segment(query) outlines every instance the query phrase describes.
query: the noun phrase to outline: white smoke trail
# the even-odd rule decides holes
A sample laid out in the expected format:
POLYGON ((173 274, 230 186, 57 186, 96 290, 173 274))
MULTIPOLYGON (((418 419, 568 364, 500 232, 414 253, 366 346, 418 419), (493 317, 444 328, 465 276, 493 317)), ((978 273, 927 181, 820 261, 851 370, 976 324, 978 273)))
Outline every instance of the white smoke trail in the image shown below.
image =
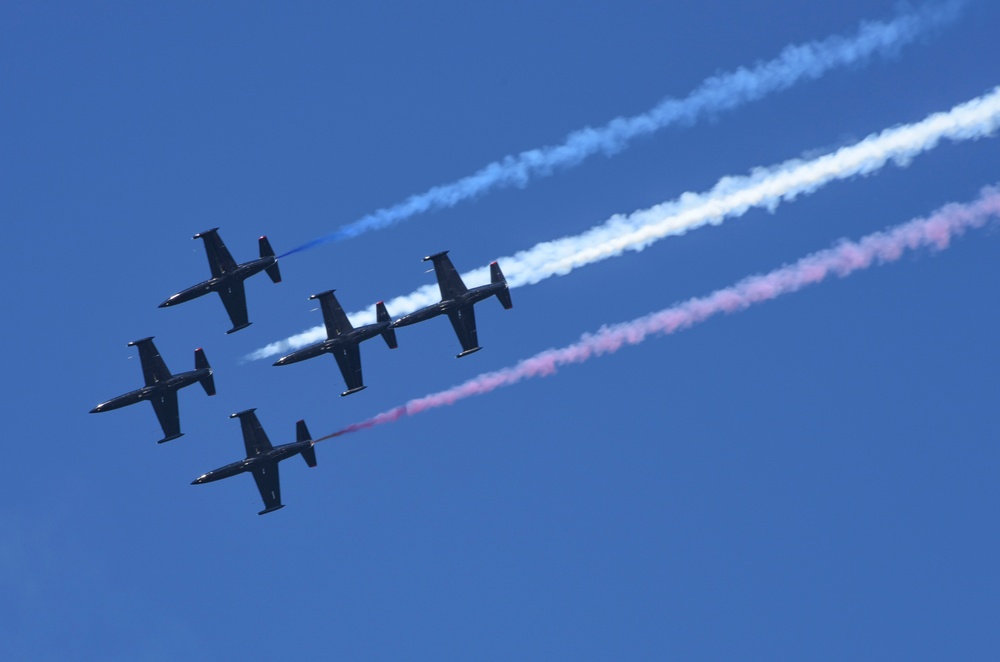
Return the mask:
MULTIPOLYGON (((720 224, 727 218, 740 217, 752 208, 763 207, 773 211, 780 203, 815 191, 830 182, 875 172, 891 162, 904 167, 916 156, 937 146, 942 139, 960 141, 977 139, 994 133, 1000 125, 1000 90, 999 86, 987 94, 955 107, 949 111, 934 114, 917 123, 899 126, 872 135, 857 143, 811 160, 794 159, 776 166, 754 169, 749 176, 725 177, 706 193, 684 193, 678 199, 627 215, 617 215, 581 234, 538 244, 532 248, 499 260, 511 288, 535 283, 552 276, 569 274, 573 269, 619 255, 626 250, 640 251, 656 241, 709 224, 720 224)), ((385 303, 393 315, 402 315, 438 300, 437 287, 432 284, 385 303)), ((271 344, 250 354, 249 359, 263 358, 325 338, 324 328, 319 326, 305 332, 271 344)), ((471 285, 489 281, 489 270, 485 267, 463 274, 463 278, 471 285)), ((367 311, 350 316, 360 324, 374 321, 373 313, 367 311)))
POLYGON ((934 28, 955 21, 967 0, 950 0, 941 4, 927 5, 915 12, 900 15, 890 22, 864 22, 853 36, 833 36, 821 41, 786 47, 776 59, 709 78, 684 99, 667 98, 647 112, 629 117, 619 117, 598 128, 587 127, 569 134, 562 144, 528 150, 491 163, 473 174, 410 197, 398 204, 377 210, 327 235, 301 245, 285 253, 281 257, 327 243, 347 239, 375 229, 384 228, 421 213, 452 206, 496 188, 526 185, 531 179, 550 175, 558 169, 572 167, 598 152, 611 156, 625 149, 631 140, 679 123, 693 123, 701 116, 733 109, 790 87, 803 80, 815 80, 834 68, 861 64, 878 55, 889 56, 934 28))
POLYGON ((931 215, 867 236, 856 242, 843 241, 832 248, 809 255, 794 263, 765 274, 749 277, 734 285, 628 322, 603 327, 595 334, 586 334, 577 342, 561 348, 546 350, 507 368, 482 374, 454 387, 418 398, 315 440, 317 442, 391 422, 444 406, 529 379, 551 376, 562 366, 582 363, 596 357, 613 353, 625 346, 642 343, 651 336, 671 334, 703 322, 717 315, 736 312, 821 282, 834 275, 842 278, 875 265, 896 262, 907 252, 927 248, 944 251, 954 238, 1000 218, 1000 188, 986 188, 977 201, 967 204, 949 204, 931 215))

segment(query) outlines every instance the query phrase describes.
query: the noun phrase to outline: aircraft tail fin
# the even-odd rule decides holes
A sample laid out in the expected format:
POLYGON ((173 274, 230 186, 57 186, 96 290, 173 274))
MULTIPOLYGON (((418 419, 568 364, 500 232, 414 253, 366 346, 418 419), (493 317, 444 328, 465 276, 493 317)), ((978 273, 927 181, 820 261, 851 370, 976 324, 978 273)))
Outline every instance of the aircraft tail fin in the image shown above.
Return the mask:
MULTIPOLYGON (((261 258, 274 257, 275 254, 266 236, 261 236, 259 239, 259 250, 261 258)), ((275 284, 281 282, 281 277, 277 261, 276 261, 264 270, 275 284)))
POLYGON ((512 309, 512 303, 507 282, 500 268, 498 263, 495 261, 490 264, 491 282, 495 284, 502 283, 505 287, 496 293, 497 298, 501 303, 504 309, 512 309))
MULTIPOLYGON (((297 439, 298 442, 307 441, 311 441, 311 436, 307 428, 304 420, 299 420, 296 425, 297 439)), ((317 463, 314 445, 311 445, 300 452, 309 467, 316 467, 317 463)))
MULTIPOLYGON (((395 333, 395 329, 390 327, 381 333, 381 335, 390 349, 395 349, 398 347, 395 333)), ((376 303, 377 322, 391 322, 391 318, 385 306, 384 302, 380 301, 376 303)))
POLYGON ((202 348, 195 349, 195 370, 207 369, 211 372, 203 378, 199 381, 208 396, 214 396, 216 392, 213 373, 211 371, 211 367, 202 348))

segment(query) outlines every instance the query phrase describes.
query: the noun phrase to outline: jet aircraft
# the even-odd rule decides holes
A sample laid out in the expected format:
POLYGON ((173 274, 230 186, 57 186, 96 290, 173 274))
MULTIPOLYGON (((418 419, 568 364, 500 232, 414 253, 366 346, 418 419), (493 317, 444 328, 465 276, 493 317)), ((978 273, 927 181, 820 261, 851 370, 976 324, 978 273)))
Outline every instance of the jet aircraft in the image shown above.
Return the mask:
POLYGON ((152 404, 165 437, 156 443, 163 443, 181 437, 179 412, 177 391, 196 382, 200 383, 208 395, 212 396, 216 394, 213 372, 201 348, 195 350, 195 370, 172 375, 166 366, 153 342, 151 337, 127 343, 138 348, 145 382, 145 386, 97 405, 90 413, 98 413, 115 409, 147 400, 152 404))
POLYGON ((466 287, 447 255, 448 250, 425 257, 422 261, 432 261, 442 297, 442 301, 406 315, 393 322, 393 327, 401 327, 417 323, 442 314, 447 314, 462 346, 463 351, 456 355, 458 359, 480 350, 473 307, 477 302, 495 295, 506 310, 510 309, 512 304, 506 280, 497 262, 490 263, 491 283, 470 289, 466 287))
POLYGON ((327 352, 332 354, 336 360, 348 389, 340 395, 346 396, 364 389, 359 344, 368 339, 381 335, 391 350, 397 348, 397 341, 390 317, 383 302, 376 303, 376 323, 354 328, 342 308, 334 294, 334 289, 310 296, 310 299, 319 299, 328 337, 329 338, 295 351, 281 358, 272 365, 278 366, 290 364, 315 357, 327 352))
POLYGON ((278 468, 278 463, 285 459, 301 454, 309 467, 315 467, 317 463, 312 440, 304 420, 297 421, 297 441, 273 447, 255 415, 255 408, 230 415, 240 419, 247 455, 246 459, 235 462, 204 474, 195 479, 191 484, 201 484, 218 480, 246 472, 252 473, 265 506, 258 514, 262 515, 282 508, 278 468))
POLYGON ((173 295, 158 306, 161 308, 176 305, 199 297, 214 291, 219 293, 233 326, 227 333, 232 333, 249 326, 244 280, 264 270, 275 284, 281 281, 277 259, 265 235, 259 238, 259 259, 237 265, 218 234, 218 227, 194 235, 193 239, 202 238, 204 242, 211 271, 212 278, 173 295))

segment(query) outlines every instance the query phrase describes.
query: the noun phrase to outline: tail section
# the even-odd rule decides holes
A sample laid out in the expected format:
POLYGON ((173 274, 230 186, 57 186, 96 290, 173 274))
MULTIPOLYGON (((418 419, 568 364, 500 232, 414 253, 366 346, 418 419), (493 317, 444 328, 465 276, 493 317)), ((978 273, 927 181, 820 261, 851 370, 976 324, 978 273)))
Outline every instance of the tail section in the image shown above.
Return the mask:
MULTIPOLYGON (((259 249, 261 258, 274 257, 275 254, 266 236, 261 236, 259 239, 259 249)), ((275 284, 281 282, 281 277, 277 261, 275 259, 274 263, 267 267, 265 270, 268 275, 275 284)))
POLYGON ((491 277, 491 282, 494 284, 502 283, 504 288, 496 293, 497 298, 501 303, 504 309, 512 309, 512 302, 506 280, 497 262, 493 261, 490 265, 491 277))
MULTIPOLYGON (((298 420, 296 427, 297 436, 296 439, 298 442, 311 441, 311 436, 307 428, 304 420, 298 420)), ((314 445, 311 444, 300 452, 309 467, 316 467, 317 463, 314 445)))
MULTIPOLYGON (((390 349, 396 349, 398 345, 396 340, 395 329, 390 327, 381 333, 381 335, 390 349)), ((387 322, 391 323, 391 318, 385 306, 384 302, 380 301, 376 303, 377 322, 387 322)))
POLYGON ((208 396, 214 396, 216 393, 214 382, 214 377, 209 363, 202 348, 195 349, 195 370, 208 369, 209 373, 199 381, 201 384, 208 396))

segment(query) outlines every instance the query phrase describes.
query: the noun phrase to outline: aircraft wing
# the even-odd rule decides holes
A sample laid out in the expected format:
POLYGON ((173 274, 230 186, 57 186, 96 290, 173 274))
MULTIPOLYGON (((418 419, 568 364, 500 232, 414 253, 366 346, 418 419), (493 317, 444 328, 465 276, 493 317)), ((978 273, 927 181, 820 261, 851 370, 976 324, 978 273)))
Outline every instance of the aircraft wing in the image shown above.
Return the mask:
POLYGON ((249 325, 244 283, 241 279, 238 281, 233 278, 234 282, 227 284, 218 291, 235 330, 249 325))
POLYGON ((321 308, 328 336, 328 338, 333 338, 348 333, 354 329, 341 306, 332 291, 327 291, 315 296, 320 300, 321 308))
POLYGON ((164 434, 164 441, 181 436, 177 390, 170 390, 159 393, 149 400, 152 404, 164 434))
POLYGON ((254 411, 250 410, 239 414, 244 441, 246 449, 247 457, 253 457, 267 451, 273 449, 272 445, 258 420, 254 411))
POLYGON ((145 385, 149 386, 161 381, 165 381, 171 377, 171 374, 160 355, 151 338, 148 338, 130 343, 130 345, 135 345, 138 349, 144 377, 145 385))
POLYGON ((353 343, 340 345, 332 352, 337 362, 349 392, 363 387, 362 371, 359 344, 353 343))
POLYGON ((468 305, 461 308, 454 309, 447 314, 449 318, 465 353, 478 348, 478 341, 476 324, 473 305, 468 305))
POLYGON ((281 501, 279 475, 277 461, 255 469, 252 473, 257 486, 265 506, 265 510, 259 514, 262 514, 282 507, 281 501))
POLYGON ((443 300, 449 300, 467 292, 467 288, 446 254, 439 254, 432 257, 441 295, 443 300))
POLYGON ((200 237, 204 241, 209 264, 213 278, 218 277, 223 274, 235 271, 237 265, 215 229, 206 232, 200 233, 195 237, 200 237))

